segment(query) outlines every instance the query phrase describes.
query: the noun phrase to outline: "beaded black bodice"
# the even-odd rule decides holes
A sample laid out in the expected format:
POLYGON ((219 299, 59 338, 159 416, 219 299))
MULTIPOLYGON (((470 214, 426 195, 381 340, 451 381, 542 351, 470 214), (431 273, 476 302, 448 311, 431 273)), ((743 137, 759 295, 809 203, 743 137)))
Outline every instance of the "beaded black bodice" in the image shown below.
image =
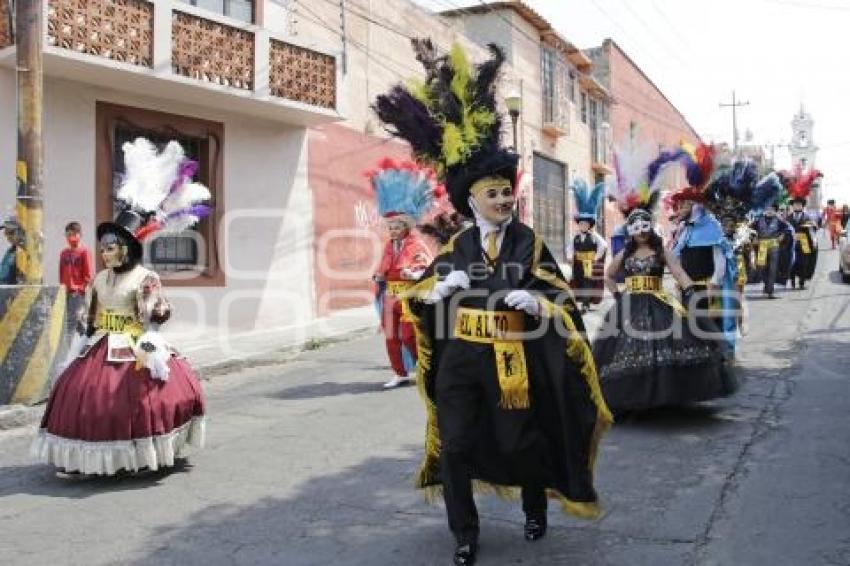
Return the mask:
POLYGON ((653 254, 643 258, 633 255, 625 258, 624 265, 624 270, 627 277, 632 276, 663 276, 664 268, 663 260, 656 255, 658 254, 653 254))

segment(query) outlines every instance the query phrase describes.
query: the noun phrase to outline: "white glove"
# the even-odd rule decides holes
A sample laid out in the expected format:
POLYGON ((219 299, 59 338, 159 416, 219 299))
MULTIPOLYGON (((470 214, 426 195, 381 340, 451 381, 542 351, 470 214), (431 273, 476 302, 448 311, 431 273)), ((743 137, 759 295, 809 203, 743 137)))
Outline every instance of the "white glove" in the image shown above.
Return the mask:
POLYGON ((403 278, 407 280, 416 281, 421 277, 424 272, 424 270, 415 271, 407 268, 403 268, 400 273, 403 278))
POLYGON ((507 294, 504 300, 507 305, 517 310, 522 310, 531 316, 535 316, 539 315, 540 309, 539 301, 530 292, 523 290, 514 290, 507 294))
POLYGON ((436 283, 431 293, 425 301, 429 303, 435 303, 449 296, 458 289, 469 289, 471 284, 468 276, 465 271, 456 270, 449 273, 443 280, 436 283))
POLYGON ((134 348, 134 352, 138 361, 145 367, 149 369, 152 378, 162 381, 167 381, 169 376, 170 370, 168 363, 171 357, 171 351, 161 334, 155 330, 149 330, 139 337, 134 348))

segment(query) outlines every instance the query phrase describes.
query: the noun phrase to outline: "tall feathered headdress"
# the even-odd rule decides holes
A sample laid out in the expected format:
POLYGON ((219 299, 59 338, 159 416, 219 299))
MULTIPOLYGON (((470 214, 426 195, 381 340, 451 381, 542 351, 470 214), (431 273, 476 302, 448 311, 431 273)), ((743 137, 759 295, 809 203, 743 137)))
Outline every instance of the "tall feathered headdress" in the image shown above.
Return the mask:
POLYGON ((570 187, 574 195, 576 207, 576 213, 574 217, 576 221, 588 221, 592 225, 596 223, 599 209, 605 195, 605 182, 597 183, 592 189, 583 178, 576 178, 572 183, 570 187))
POLYGON ((811 193, 812 188, 817 181, 823 176, 822 172, 816 169, 811 169, 804 173, 799 165, 791 172, 783 172, 781 176, 790 198, 791 202, 798 201, 805 203, 811 193))
POLYGON ((366 173, 374 192, 379 214, 386 218, 400 217, 411 223, 418 222, 432 207, 437 199, 444 194, 444 188, 436 181, 436 175, 432 169, 421 166, 411 161, 397 161, 388 157, 381 160, 375 168, 366 173))
POLYGON ((744 220, 750 208, 755 187, 758 181, 758 166, 751 160, 737 160, 727 167, 722 168, 714 173, 705 191, 706 199, 706 204, 718 218, 732 218, 738 221, 744 220))
POLYGON ((424 67, 426 74, 425 80, 411 81, 410 85, 396 85, 388 93, 378 96, 373 108, 390 133, 405 140, 411 145, 415 159, 433 167, 444 181, 452 204, 463 216, 473 216, 468 201, 470 188, 475 181, 490 176, 505 177, 515 186, 518 155, 501 146, 501 120, 497 109, 495 85, 504 57, 502 50, 494 44, 488 45, 492 58, 474 67, 459 44, 455 44, 448 55, 439 55, 430 39, 413 39, 412 43, 417 59, 424 67))
POLYGON ((671 197, 674 202, 686 201, 705 202, 706 198, 706 188, 711 180, 714 169, 714 164, 716 151, 715 146, 701 143, 692 152, 685 149, 676 153, 678 159, 684 168, 688 185, 675 192, 671 197))
POLYGON ((771 172, 760 179, 754 188, 751 201, 751 211, 756 214, 760 214, 769 206, 776 206, 779 198, 784 189, 783 184, 779 176, 776 172, 771 172))
POLYGON ((117 199, 123 203, 125 216, 129 213, 136 214, 143 220, 142 224, 132 229, 132 236, 141 242, 155 233, 180 233, 210 214, 211 208, 203 203, 210 199, 210 192, 204 185, 191 181, 198 169, 198 164, 185 156, 182 146, 176 141, 170 141, 160 152, 150 140, 141 137, 130 143, 125 143, 123 147, 125 166, 125 171, 121 185, 117 193, 117 199))
POLYGON ((650 178, 650 170, 648 166, 652 158, 650 152, 646 147, 636 144, 632 139, 614 152, 614 163, 616 182, 609 189, 609 198, 615 201, 623 215, 628 216, 634 209, 641 208, 651 212, 656 208, 660 195, 659 187, 650 178))

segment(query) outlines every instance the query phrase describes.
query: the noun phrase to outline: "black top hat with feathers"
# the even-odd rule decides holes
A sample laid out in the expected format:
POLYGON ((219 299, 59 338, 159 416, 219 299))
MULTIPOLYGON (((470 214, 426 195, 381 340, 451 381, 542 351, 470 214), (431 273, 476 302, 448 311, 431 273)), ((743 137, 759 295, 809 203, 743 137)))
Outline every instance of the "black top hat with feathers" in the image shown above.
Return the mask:
POLYGON ((443 179, 451 202, 457 211, 468 217, 473 216, 468 201, 471 186, 480 179, 491 176, 505 177, 515 188, 518 158, 515 153, 501 146, 501 119, 496 105, 495 86, 504 57, 502 50, 494 44, 488 45, 492 57, 473 68, 464 50, 456 43, 447 55, 439 55, 431 39, 412 39, 417 59, 426 70, 425 80, 413 81, 407 85, 396 85, 388 93, 378 96, 373 108, 392 134, 407 141, 411 145, 415 158, 432 166, 443 179))

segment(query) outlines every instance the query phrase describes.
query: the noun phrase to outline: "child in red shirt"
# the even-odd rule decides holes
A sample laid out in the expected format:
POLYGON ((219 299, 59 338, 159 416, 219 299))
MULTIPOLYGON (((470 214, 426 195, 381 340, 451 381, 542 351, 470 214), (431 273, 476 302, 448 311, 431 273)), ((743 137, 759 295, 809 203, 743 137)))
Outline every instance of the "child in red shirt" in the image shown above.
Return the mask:
POLYGON ((68 246, 61 252, 59 266, 59 280, 66 290, 66 329, 69 334, 74 331, 81 310, 85 308, 85 297, 86 289, 93 278, 93 265, 90 251, 81 242, 81 226, 79 222, 73 221, 66 225, 65 233, 68 246))

